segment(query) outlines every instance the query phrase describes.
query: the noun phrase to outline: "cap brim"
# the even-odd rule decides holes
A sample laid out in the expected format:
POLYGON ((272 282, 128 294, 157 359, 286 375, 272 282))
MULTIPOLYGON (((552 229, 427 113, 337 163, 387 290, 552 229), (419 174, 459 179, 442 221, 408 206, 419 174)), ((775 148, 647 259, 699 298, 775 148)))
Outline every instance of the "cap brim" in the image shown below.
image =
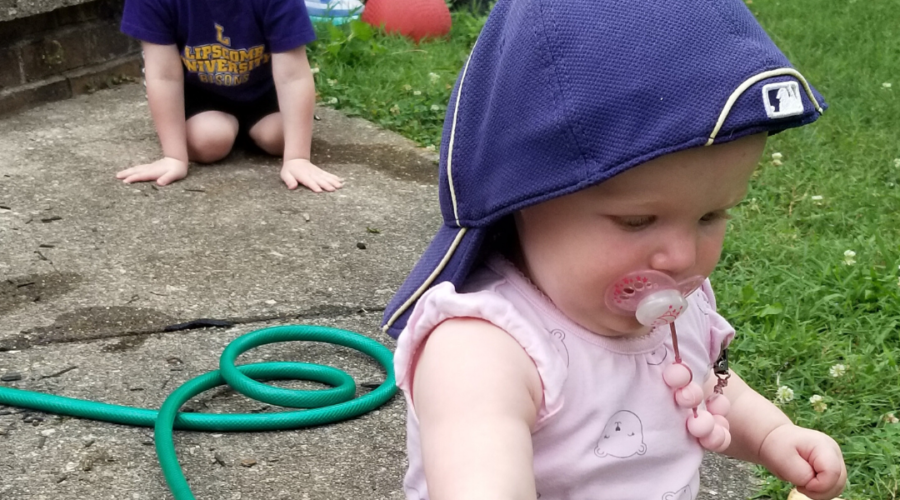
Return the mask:
POLYGON ((448 281, 454 284, 457 289, 461 286, 477 262, 488 228, 465 228, 443 225, 403 284, 388 305, 383 316, 382 327, 390 336, 397 338, 404 328, 417 301, 428 289, 437 284, 448 281))

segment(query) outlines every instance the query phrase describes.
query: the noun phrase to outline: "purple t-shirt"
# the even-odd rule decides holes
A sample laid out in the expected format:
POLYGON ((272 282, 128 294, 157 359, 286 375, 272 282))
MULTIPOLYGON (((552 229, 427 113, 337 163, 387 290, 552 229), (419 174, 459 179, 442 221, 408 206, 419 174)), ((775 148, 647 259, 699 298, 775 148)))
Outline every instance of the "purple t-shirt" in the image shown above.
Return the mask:
POLYGON ((177 44, 183 63, 186 82, 235 101, 252 101, 273 88, 271 53, 285 52, 314 41, 315 34, 303 0, 126 0, 121 26, 122 32, 139 40, 162 45, 177 44))

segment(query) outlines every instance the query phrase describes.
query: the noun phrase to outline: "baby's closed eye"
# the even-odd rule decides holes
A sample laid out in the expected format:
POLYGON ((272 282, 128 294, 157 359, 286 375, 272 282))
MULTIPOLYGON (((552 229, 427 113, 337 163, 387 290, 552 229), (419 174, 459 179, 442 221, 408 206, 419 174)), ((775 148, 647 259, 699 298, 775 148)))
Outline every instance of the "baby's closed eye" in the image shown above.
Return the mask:
POLYGON ((657 217, 652 215, 644 215, 642 216, 612 216, 611 219, 619 226, 627 230, 638 230, 643 229, 651 225, 656 221, 657 217))
POLYGON ((717 211, 710 212, 701 217, 700 221, 704 223, 709 223, 721 220, 727 220, 733 218, 726 209, 717 211))

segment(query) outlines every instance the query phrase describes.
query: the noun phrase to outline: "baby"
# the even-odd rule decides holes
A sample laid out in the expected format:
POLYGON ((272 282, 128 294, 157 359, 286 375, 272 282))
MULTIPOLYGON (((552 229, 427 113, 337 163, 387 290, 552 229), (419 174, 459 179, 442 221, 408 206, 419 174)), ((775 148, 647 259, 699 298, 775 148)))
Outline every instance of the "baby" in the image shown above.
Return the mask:
POLYGON ((459 78, 448 108, 441 153, 440 200, 444 224, 385 312, 385 330, 399 338, 395 359, 397 379, 408 403, 409 470, 403 485, 408 499, 593 499, 690 500, 699 493, 699 467, 705 449, 761 464, 815 500, 835 498, 845 486, 846 471, 838 444, 824 433, 799 427, 727 368, 727 349, 735 331, 717 311, 709 276, 720 258, 729 210, 742 200, 769 134, 814 122, 824 111, 824 101, 772 42, 740 0, 662 2, 527 0, 498 0, 459 78))

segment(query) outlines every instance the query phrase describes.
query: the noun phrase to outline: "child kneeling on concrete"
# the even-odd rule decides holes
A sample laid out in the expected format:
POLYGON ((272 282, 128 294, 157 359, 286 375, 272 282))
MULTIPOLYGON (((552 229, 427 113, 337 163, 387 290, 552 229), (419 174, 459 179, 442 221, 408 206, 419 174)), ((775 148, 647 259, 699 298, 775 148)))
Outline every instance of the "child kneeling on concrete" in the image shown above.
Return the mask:
POLYGON ((128 183, 154 180, 162 186, 188 176, 188 161, 211 163, 228 156, 239 133, 245 133, 262 149, 271 155, 283 155, 281 178, 290 190, 301 184, 315 192, 334 191, 342 186, 342 179, 319 168, 309 160, 316 89, 304 46, 316 38, 303 1, 288 0, 227 0, 210 2, 191 0, 126 0, 121 27, 123 32, 142 41, 148 102, 165 157, 155 162, 129 168, 118 173, 116 177, 128 183))

